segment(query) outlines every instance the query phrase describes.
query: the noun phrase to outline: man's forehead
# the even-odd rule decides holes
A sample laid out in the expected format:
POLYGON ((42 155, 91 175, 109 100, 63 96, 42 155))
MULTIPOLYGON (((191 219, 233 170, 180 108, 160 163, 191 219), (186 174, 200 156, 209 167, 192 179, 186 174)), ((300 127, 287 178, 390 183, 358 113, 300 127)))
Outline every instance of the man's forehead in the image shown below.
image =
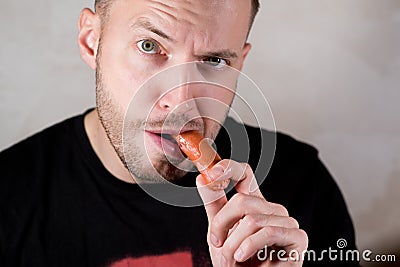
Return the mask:
POLYGON ((207 19, 222 17, 220 16, 231 14, 229 15, 237 16, 241 13, 247 15, 249 15, 251 7, 251 0, 176 0, 115 0, 114 5, 123 2, 125 7, 134 8, 135 11, 157 10, 165 14, 165 16, 173 16, 179 18, 180 16, 186 16, 194 19, 198 17, 202 19, 209 18, 207 19), (249 12, 245 11, 249 10, 249 12))
POLYGON ((237 3, 244 2, 248 0, 124 0, 129 2, 130 4, 134 4, 145 3, 149 5, 160 5, 171 9, 175 8, 182 9, 189 8, 193 11, 199 9, 210 10, 214 8, 233 7, 237 3))

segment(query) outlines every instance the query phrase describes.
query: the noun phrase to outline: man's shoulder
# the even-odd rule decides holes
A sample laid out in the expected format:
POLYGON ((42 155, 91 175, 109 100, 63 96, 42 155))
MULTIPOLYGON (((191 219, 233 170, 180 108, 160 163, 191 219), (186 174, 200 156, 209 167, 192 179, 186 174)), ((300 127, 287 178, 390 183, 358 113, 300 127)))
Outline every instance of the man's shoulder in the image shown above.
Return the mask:
POLYGON ((0 152, 0 166, 1 170, 0 179, 0 205, 3 200, 13 196, 27 193, 43 181, 44 174, 48 172, 63 160, 68 152, 75 148, 72 144, 74 137, 74 125, 80 120, 82 120, 81 115, 64 120, 37 133, 0 152))
POLYGON ((74 125, 77 121, 81 119, 82 115, 72 117, 64 120, 46 128, 24 139, 0 152, 0 163, 2 166, 6 162, 17 159, 22 167, 26 162, 21 161, 22 159, 26 159, 26 157, 35 157, 30 159, 33 160, 41 153, 48 152, 52 148, 56 149, 59 144, 63 142, 66 138, 70 138, 74 125))

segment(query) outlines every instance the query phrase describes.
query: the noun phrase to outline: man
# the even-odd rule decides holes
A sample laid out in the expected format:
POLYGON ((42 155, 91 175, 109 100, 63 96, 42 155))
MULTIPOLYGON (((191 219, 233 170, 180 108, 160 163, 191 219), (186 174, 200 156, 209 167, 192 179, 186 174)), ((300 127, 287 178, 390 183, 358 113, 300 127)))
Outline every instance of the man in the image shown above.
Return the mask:
MULTIPOLYGON (((253 169, 257 167, 254 163, 262 151, 256 149, 262 138, 269 139, 272 134, 246 126, 250 141, 250 164, 231 159, 224 149, 217 151, 225 158, 208 171, 208 178, 221 188, 206 186, 201 175, 197 176, 196 183, 204 206, 184 208, 163 203, 149 195, 142 187, 166 188, 160 177, 174 184, 189 186, 195 179, 181 167, 188 161, 179 155, 176 145, 162 134, 172 135, 191 130, 201 131, 207 138, 216 139, 227 110, 221 109, 215 116, 223 119, 215 120, 203 116, 202 105, 195 101, 201 98, 213 99, 228 107, 232 104, 234 93, 228 90, 216 90, 211 86, 184 84, 167 91, 155 88, 146 92, 141 89, 152 77, 175 66, 184 66, 176 72, 185 80, 188 73, 202 64, 213 74, 228 69, 241 70, 251 45, 245 42, 258 7, 258 2, 247 0, 204 1, 142 0, 97 0, 95 13, 88 9, 82 11, 79 22, 79 44, 81 57, 96 72, 97 108, 54 126, 2 152, 0 158, 2 173, 0 197, 0 266, 299 266, 303 265, 302 257, 294 258, 293 254, 300 254, 308 248, 318 252, 335 246, 339 238, 347 239, 347 248, 355 249, 353 227, 341 194, 331 177, 318 159, 314 149, 283 135, 277 137, 276 156, 265 182, 258 187, 253 169), (226 197, 224 190, 231 179, 236 190, 226 197), (144 92, 144 96, 135 102, 131 100, 144 92), (128 114, 133 114, 134 118, 127 121, 128 114), (171 113, 173 119, 167 122, 171 113)), ((323 266, 339 264, 357 266, 356 262, 336 262, 325 259, 323 266)), ((226 141, 223 130, 216 140, 217 145, 226 141)), ((226 120, 227 127, 239 127, 235 121, 226 120)))

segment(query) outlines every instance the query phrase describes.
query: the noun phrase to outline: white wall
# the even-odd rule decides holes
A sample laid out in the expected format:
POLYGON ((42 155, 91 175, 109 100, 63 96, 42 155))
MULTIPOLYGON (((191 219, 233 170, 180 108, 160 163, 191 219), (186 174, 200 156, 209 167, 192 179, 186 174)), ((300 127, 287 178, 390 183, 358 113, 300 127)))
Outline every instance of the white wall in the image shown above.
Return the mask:
POLYGON ((77 42, 78 17, 81 9, 84 5, 92 6, 91 1, 55 1, 45 0, 29 1, 25 0, 21 1, 1 0, 0 5, 0 116, 2 130, 0 132, 0 149, 4 148, 15 142, 68 116, 82 112, 95 103, 94 85, 94 75, 88 67, 80 60, 77 42))
MULTIPOLYGON (((261 87, 271 104, 278 129, 289 133, 318 147, 322 158, 336 178, 343 191, 354 219, 360 248, 381 249, 394 249, 400 247, 400 136, 400 28, 400 0, 262 0, 262 7, 250 39, 253 44, 253 50, 246 64, 245 71, 261 87)), ((0 150, 26 136, 73 114, 77 114, 94 105, 94 75, 80 59, 76 42, 78 17, 81 7, 92 6, 92 1, 52 1, 48 0, 24 1, 3 0, 0 4, 0 119, 2 129, 0 133, 0 150)))

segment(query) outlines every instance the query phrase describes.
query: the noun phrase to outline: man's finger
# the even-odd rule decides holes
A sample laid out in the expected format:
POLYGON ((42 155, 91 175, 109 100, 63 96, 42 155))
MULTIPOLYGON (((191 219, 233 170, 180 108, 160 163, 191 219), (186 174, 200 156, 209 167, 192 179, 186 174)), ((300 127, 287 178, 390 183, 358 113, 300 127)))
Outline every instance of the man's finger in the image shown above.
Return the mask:
POLYGON ((209 223, 212 221, 215 216, 227 202, 227 199, 224 190, 215 190, 211 189, 208 185, 206 185, 204 180, 201 174, 197 176, 196 181, 197 188, 201 198, 204 204, 208 219, 209 223))
POLYGON ((209 171, 212 175, 214 170, 223 170, 223 174, 219 174, 225 179, 231 179, 236 183, 235 188, 237 192, 250 195, 256 196, 262 198, 264 198, 260 190, 259 189, 257 181, 252 169, 250 165, 246 163, 241 163, 228 159, 224 159, 219 162, 209 171))
MULTIPOLYGON (((239 248, 235 251, 234 255, 234 259, 239 262, 244 262, 260 250, 266 247, 275 247, 282 248, 285 252, 287 256, 292 256, 288 254, 295 251, 301 256, 303 252, 307 249, 308 241, 307 233, 300 229, 269 226, 261 229, 254 234, 248 237, 240 244, 239 248)), ((301 258, 297 259, 294 259, 301 262, 301 258)))
POLYGON ((210 233, 214 236, 220 241, 219 244, 222 245, 225 241, 228 235, 229 230, 241 219, 248 215, 253 215, 257 214, 264 215, 272 215, 285 217, 289 216, 287 210, 281 205, 267 202, 266 200, 258 197, 250 196, 246 194, 237 193, 231 198, 229 202, 220 207, 217 214, 213 216, 213 220, 210 223, 210 233))
POLYGON ((270 215, 260 214, 251 214, 246 216, 240 220, 236 227, 232 228, 231 232, 228 236, 226 240, 223 245, 223 255, 228 259, 232 259, 235 252, 239 247, 242 242, 248 237, 252 235, 257 232, 264 227, 271 226, 281 227, 288 228, 293 228, 298 229, 299 227, 298 222, 293 218, 285 216, 270 215))

